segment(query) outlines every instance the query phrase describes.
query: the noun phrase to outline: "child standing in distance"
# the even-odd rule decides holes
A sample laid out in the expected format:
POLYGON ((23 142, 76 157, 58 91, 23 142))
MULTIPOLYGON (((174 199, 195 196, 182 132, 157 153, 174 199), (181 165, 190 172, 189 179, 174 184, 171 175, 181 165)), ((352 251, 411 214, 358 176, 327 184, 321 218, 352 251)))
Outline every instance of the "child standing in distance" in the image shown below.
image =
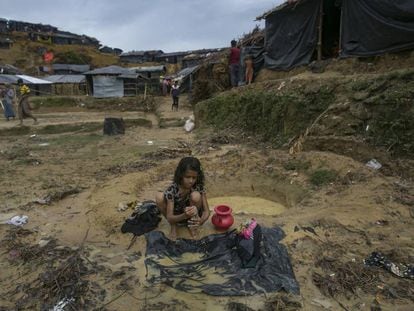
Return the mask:
POLYGON ((253 58, 250 54, 245 57, 245 83, 247 84, 251 84, 253 79, 254 70, 253 65, 253 58))
POLYGON ((175 81, 171 89, 171 93, 173 101, 172 106, 172 110, 174 110, 174 107, 176 111, 178 111, 179 102, 179 98, 180 92, 179 86, 177 81, 175 81))
POLYGON ((163 192, 156 193, 156 203, 158 207, 171 226, 170 239, 175 240, 177 236, 176 230, 178 225, 183 225, 187 226, 193 239, 197 236, 198 227, 208 220, 210 213, 204 186, 204 176, 200 162, 196 157, 184 157, 179 163, 175 171, 173 183, 163 192))

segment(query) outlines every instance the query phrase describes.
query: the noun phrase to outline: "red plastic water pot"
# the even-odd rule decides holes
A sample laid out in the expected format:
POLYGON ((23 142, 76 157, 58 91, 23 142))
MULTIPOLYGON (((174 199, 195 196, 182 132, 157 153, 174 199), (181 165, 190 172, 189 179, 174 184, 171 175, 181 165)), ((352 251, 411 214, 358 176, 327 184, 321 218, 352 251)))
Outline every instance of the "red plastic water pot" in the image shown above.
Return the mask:
POLYGON ((212 217, 212 222, 216 229, 222 230, 226 230, 231 227, 234 222, 234 219, 232 215, 232 209, 227 205, 217 205, 214 209, 215 214, 212 217))

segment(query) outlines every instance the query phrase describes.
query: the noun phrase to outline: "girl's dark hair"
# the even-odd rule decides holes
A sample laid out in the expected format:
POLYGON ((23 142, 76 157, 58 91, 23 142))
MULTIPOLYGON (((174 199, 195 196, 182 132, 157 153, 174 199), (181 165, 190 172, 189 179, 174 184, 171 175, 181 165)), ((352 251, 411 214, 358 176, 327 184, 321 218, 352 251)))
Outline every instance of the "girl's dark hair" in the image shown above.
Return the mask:
POLYGON ((196 172, 197 172, 197 177, 196 184, 204 185, 204 174, 201 168, 201 164, 199 160, 197 158, 193 157, 185 157, 180 160, 180 161, 176 169, 174 176, 174 182, 178 185, 180 185, 184 176, 185 172, 188 170, 192 170, 196 172))

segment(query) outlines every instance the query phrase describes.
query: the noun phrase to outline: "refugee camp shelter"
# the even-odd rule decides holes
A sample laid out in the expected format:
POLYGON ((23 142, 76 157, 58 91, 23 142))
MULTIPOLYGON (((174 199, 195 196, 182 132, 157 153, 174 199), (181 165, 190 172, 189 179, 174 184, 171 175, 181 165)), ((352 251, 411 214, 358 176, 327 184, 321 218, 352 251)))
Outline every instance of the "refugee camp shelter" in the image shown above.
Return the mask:
POLYGON ((30 31, 29 36, 30 40, 45 43, 61 45, 84 45, 93 46, 97 48, 101 45, 98 40, 94 38, 87 36, 83 35, 79 35, 64 31, 46 32, 30 31))
POLYGON ((13 44, 13 40, 12 40, 8 38, 0 38, 0 49, 9 49, 11 48, 13 44))
POLYGON ((0 64, 0 74, 7 74, 12 75, 21 74, 22 72, 16 67, 12 65, 8 64, 0 64))
POLYGON ((0 18, 0 33, 6 33, 8 30, 8 20, 3 18, 0 18))
POLYGON ((129 69, 118 66, 113 65, 106 67, 100 68, 90 71, 83 73, 86 77, 86 81, 88 93, 94 95, 92 96, 100 98, 113 97, 124 97, 124 85, 123 80, 117 77, 122 75, 132 73, 129 69))
POLYGON ((118 48, 114 48, 106 46, 102 46, 104 47, 99 48, 99 51, 103 53, 109 54, 120 55, 123 53, 123 50, 118 48))
POLYGON ((165 75, 167 69, 163 64, 158 66, 154 66, 136 67, 128 68, 132 71, 140 75, 145 78, 145 82, 141 82, 139 85, 139 92, 143 91, 144 86, 142 83, 146 84, 147 93, 154 94, 161 94, 161 90, 160 81, 161 77, 165 75))
POLYGON ((145 94, 150 93, 151 81, 151 79, 147 78, 144 76, 140 74, 133 71, 128 72, 130 73, 126 73, 119 76, 118 79, 120 79, 123 81, 124 89, 124 96, 136 96, 140 94, 145 94))
POLYGON ((120 58, 121 62, 132 63, 154 62, 158 56, 163 54, 163 51, 159 50, 150 50, 146 51, 137 51, 125 52, 120 55, 120 58))
POLYGON ((51 93, 58 95, 70 95, 68 96, 77 95, 87 95, 86 88, 86 79, 84 75, 52 75, 50 76, 44 77, 44 80, 50 81, 52 83, 51 88, 51 93))
POLYGON ((153 79, 154 78, 158 80, 158 79, 166 73, 166 67, 162 65, 158 65, 160 66, 152 66, 138 67, 134 67, 128 68, 131 70, 142 75, 143 76, 149 79, 153 79))
POLYGON ((50 74, 61 75, 72 75, 81 74, 85 72, 90 71, 90 65, 78 64, 61 64, 55 63, 57 64, 53 64, 50 66, 40 66, 40 70, 41 72, 45 72, 50 74))
POLYGON ((181 63, 182 59, 187 55, 191 53, 189 52, 173 52, 169 53, 165 53, 158 55, 155 59, 155 61, 162 63, 174 64, 181 63))
POLYGON ((197 65, 196 66, 185 68, 181 70, 171 77, 174 81, 178 81, 178 82, 180 86, 180 90, 183 92, 191 92, 193 87, 193 81, 195 80, 195 76, 200 68, 200 67, 201 66, 197 65))
POLYGON ((307 64, 313 59, 319 59, 337 56, 344 57, 362 57, 378 55, 385 53, 401 51, 414 48, 414 1, 410 0, 393 1, 389 0, 290 0, 257 18, 258 19, 265 19, 265 68, 285 70, 301 65, 307 64))
POLYGON ((17 80, 22 79, 24 84, 28 86, 29 87, 31 91, 31 95, 39 95, 37 96, 47 95, 51 94, 51 82, 46 80, 33 77, 25 75, 18 75, 0 74, 0 84, 13 84, 17 85, 17 80))

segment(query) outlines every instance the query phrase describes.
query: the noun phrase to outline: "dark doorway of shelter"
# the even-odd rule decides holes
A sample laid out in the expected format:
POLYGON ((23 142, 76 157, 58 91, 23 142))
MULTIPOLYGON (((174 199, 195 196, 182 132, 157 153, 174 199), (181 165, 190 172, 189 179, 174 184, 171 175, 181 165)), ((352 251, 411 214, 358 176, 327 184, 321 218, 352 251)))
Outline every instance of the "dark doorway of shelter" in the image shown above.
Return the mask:
POLYGON ((338 57, 340 48, 339 44, 340 40, 340 33, 341 11, 341 1, 325 0, 323 2, 323 8, 322 31, 322 59, 333 58, 338 57))

